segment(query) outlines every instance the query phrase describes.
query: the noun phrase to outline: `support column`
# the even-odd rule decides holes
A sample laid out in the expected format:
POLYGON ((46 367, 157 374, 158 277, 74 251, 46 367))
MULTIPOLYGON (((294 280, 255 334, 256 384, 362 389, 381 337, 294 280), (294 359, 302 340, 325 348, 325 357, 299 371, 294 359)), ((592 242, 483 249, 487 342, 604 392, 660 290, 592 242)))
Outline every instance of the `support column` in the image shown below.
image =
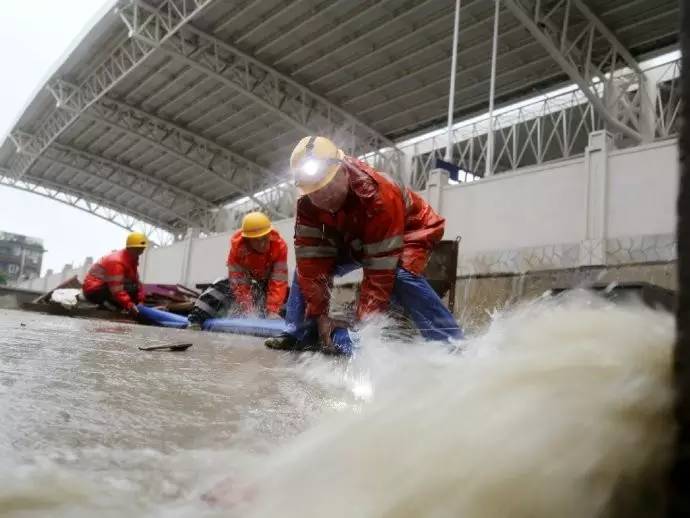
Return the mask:
POLYGON ((492 50, 489 101, 488 123, 484 178, 493 175, 494 165, 494 138, 493 117, 495 92, 497 52, 499 24, 500 0, 494 0, 495 4, 492 50))
POLYGON ((445 157, 445 161, 452 163, 453 159, 453 130, 452 132, 453 121, 455 84, 457 65, 457 50, 459 35, 459 23, 461 4, 461 0, 456 0, 454 22, 453 41, 450 76, 449 96, 447 126, 447 143, 445 157))
POLYGON ((650 142, 654 140, 656 136, 656 107, 658 91, 657 88, 657 78, 654 74, 645 73, 642 77, 642 81, 640 85, 640 114, 639 116, 640 126, 639 130, 645 142, 650 142))
POLYGON ((94 260, 92 256, 88 256, 84 261, 84 262, 81 267, 81 281, 83 282, 90 269, 94 262, 94 260))
POLYGON ((606 215, 608 203, 608 150, 613 149, 613 137, 606 130, 592 132, 589 136, 589 143, 585 153, 586 183, 585 198, 585 237, 580 247, 580 264, 586 266, 606 264, 606 215))
POLYGON ((430 171, 426 191, 426 199, 435 211, 440 214, 442 213, 442 195, 444 187, 448 185, 448 171, 438 168, 430 171))
POLYGON ((142 255, 140 261, 139 272, 139 276, 142 283, 146 283, 147 277, 147 268, 151 251, 150 246, 142 255))
POLYGON ((401 154, 400 175, 400 179, 404 186, 412 186, 413 182, 412 173, 412 168, 414 153, 414 148, 410 149, 404 149, 401 154))
POLYGON ((187 232, 184 243, 183 258, 180 275, 179 283, 186 286, 189 280, 190 265, 193 246, 195 239, 199 237, 200 230, 197 228, 190 228, 187 232))

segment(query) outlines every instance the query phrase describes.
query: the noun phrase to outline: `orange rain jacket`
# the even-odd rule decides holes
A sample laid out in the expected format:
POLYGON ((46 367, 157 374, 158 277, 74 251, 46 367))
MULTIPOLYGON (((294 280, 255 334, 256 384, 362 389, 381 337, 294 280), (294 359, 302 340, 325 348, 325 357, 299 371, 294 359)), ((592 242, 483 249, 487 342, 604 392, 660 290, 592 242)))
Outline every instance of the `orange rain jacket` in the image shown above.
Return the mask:
POLYGON ((231 246, 227 261, 229 272, 230 287, 236 301, 245 313, 252 313, 254 304, 251 291, 251 279, 261 282, 267 282, 266 307, 266 313, 278 313, 285 300, 288 291, 287 250, 287 245, 278 232, 272 229, 269 235, 269 246, 265 253, 260 253, 253 250, 242 236, 242 231, 238 230, 231 238, 231 246))
POLYGON ((139 257, 130 253, 126 248, 103 257, 91 267, 85 279, 82 287, 85 294, 92 293, 99 291, 106 285, 113 297, 123 309, 129 310, 136 304, 143 302, 144 298, 144 290, 138 275, 138 267, 139 257))
POLYGON ((445 220, 435 212, 424 199, 363 162, 351 157, 345 157, 344 167, 349 177, 350 191, 342 208, 335 213, 322 210, 313 205, 306 195, 298 199, 295 232, 295 246, 298 282, 306 303, 306 317, 313 317, 328 313, 328 309, 334 268, 337 262, 355 261, 362 265, 364 273, 357 310, 357 319, 387 310, 395 280, 395 273, 398 266, 418 275, 423 273, 433 247, 443 237, 445 220))

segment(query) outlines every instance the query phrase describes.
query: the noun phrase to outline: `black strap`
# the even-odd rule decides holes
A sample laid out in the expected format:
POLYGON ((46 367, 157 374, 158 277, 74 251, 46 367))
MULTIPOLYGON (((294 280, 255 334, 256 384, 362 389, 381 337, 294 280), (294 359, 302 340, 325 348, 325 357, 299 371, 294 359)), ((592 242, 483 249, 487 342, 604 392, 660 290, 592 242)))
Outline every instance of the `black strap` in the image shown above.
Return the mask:
POLYGON ((315 136, 310 136, 305 148, 305 158, 310 157, 312 156, 312 152, 314 148, 315 142, 317 137, 315 136))

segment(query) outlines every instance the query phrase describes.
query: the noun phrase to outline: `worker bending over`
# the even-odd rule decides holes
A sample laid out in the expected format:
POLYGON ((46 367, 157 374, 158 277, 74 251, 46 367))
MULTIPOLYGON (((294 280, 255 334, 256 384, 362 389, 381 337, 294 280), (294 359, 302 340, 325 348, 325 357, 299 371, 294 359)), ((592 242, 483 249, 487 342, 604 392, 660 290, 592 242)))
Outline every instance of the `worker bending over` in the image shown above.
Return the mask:
POLYGON ((403 307, 424 337, 431 340, 460 339, 462 331, 447 308, 422 275, 434 246, 443 237, 445 221, 417 194, 397 184, 388 177, 358 159, 348 156, 327 138, 310 136, 301 140, 293 151, 290 161, 298 191, 295 231, 295 248, 297 267, 287 306, 287 333, 265 341, 268 347, 280 349, 300 348, 321 341, 326 352, 341 352, 331 338, 333 331, 345 324, 329 317, 329 303, 333 277, 363 267, 363 277, 356 315, 358 321, 386 312, 392 300, 403 307))
POLYGON ((148 246, 148 241, 145 235, 139 232, 131 232, 126 239, 126 248, 112 253, 103 257, 91 267, 87 274, 82 287, 84 296, 88 301, 110 309, 119 309, 127 311, 131 316, 135 317, 139 314, 136 305, 144 301, 144 291, 138 275, 139 258, 148 246))
POLYGON ((229 311, 237 315, 247 315, 254 314, 268 318, 280 318, 279 313, 285 301, 288 289, 287 278, 287 245, 278 232, 272 228, 270 219, 262 212, 251 212, 243 218, 242 227, 231 238, 228 260, 228 276, 217 280, 201 294, 188 318, 190 322, 189 329, 200 329, 205 320, 229 311))

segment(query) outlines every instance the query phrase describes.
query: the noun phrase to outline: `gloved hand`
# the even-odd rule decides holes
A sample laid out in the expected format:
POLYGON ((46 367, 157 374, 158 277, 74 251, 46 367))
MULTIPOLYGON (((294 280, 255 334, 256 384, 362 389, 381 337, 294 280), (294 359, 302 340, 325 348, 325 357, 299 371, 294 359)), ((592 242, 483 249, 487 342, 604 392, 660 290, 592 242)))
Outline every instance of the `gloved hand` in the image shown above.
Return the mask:
POLYGON ((335 354, 338 352, 332 341, 331 334, 337 328, 343 328, 347 329, 349 327, 349 323, 343 320, 335 319, 332 318, 327 315, 320 315, 317 320, 317 326, 320 340, 323 344, 324 352, 335 354))
POLYGON ((136 319, 139 315, 139 311, 136 305, 132 305, 127 312, 131 317, 136 319))
POLYGON ((283 318, 277 313, 267 313, 266 316, 267 319, 272 320, 278 320, 283 318))

